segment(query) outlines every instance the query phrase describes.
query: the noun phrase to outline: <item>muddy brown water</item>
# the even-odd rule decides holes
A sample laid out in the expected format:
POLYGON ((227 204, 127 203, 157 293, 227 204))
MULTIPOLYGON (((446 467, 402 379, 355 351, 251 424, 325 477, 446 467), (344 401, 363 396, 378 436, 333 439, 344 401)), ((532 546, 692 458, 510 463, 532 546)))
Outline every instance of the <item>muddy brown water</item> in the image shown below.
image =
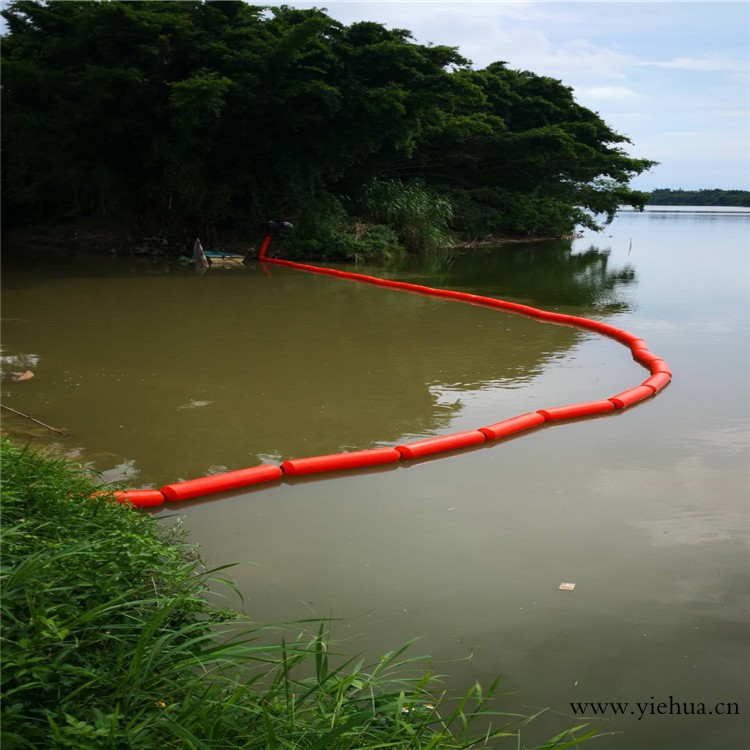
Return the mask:
MULTIPOLYGON (((455 691, 502 674, 503 708, 550 707, 546 716, 526 731, 529 745, 571 722, 571 702, 628 703, 620 716, 607 709, 602 748, 743 748, 748 746, 748 498, 750 214, 742 211, 663 210, 622 214, 601 234, 588 233, 576 241, 475 249, 436 263, 358 271, 488 295, 603 320, 639 334, 674 367, 674 380, 659 396, 622 413, 551 426, 430 461, 281 483, 166 508, 155 515, 173 524, 177 514, 209 564, 238 563, 232 570, 250 616, 262 622, 332 616, 340 650, 375 655, 421 635, 412 652, 431 654, 431 666, 455 691), (560 582, 575 582, 575 591, 559 591, 560 582), (718 715, 737 703, 739 715, 718 715)), ((608 397, 645 379, 646 373, 619 343, 595 334, 483 308, 276 268, 212 269, 203 277, 167 264, 15 264, 7 252, 3 270, 3 403, 71 433, 65 438, 3 410, 3 431, 46 445, 129 487, 150 487, 268 461, 386 445, 480 426, 537 408, 608 397), (12 376, 27 369, 35 378, 16 383, 12 376)))

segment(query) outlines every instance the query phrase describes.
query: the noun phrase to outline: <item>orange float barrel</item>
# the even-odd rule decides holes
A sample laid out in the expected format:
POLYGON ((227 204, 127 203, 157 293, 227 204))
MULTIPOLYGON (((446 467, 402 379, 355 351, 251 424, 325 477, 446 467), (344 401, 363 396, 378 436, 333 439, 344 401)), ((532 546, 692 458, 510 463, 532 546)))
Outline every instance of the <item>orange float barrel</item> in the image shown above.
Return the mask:
POLYGON ((267 263, 271 263, 284 266, 291 267, 296 267, 300 265, 292 261, 276 258, 263 258, 262 260, 267 263))
POLYGON ((649 366, 652 361, 661 359, 660 357, 649 350, 645 348, 633 348, 631 351, 634 359, 644 365, 649 366))
POLYGON ((92 493, 92 497, 113 497, 118 503, 127 504, 140 508, 149 507, 155 507, 164 503, 165 498, 161 491, 155 490, 116 490, 111 492, 99 491, 92 493))
POLYGON ((489 299, 481 296, 469 293, 458 291, 446 290, 445 296, 448 298, 470 303, 475 304, 479 303, 486 304, 489 299))
POLYGON ((458 298, 474 304, 486 305, 489 303, 496 301, 492 298, 481 295, 471 293, 459 292, 462 296, 458 298))
POLYGON ((643 382, 641 385, 652 388, 655 393, 665 387, 671 380, 671 374, 664 372, 657 372, 643 382))
POLYGON ((414 291, 410 287, 414 286, 406 282, 402 282, 393 280, 384 280, 388 282, 383 284, 377 284, 379 285, 391 288, 410 291, 414 291))
POLYGON ((125 491, 115 491, 114 496, 118 503, 128 503, 135 507, 141 508, 150 507, 155 507, 163 504, 165 500, 163 493, 157 490, 127 490, 125 491))
POLYGON ((331 276, 337 278, 345 279, 349 280, 362 281, 357 275, 349 272, 333 269, 326 269, 325 275, 331 276))
MULTIPOLYGON (((375 275, 370 282, 372 284, 376 284, 380 281, 384 282, 378 286, 392 286, 396 284, 396 289, 404 289, 410 292, 414 292, 418 294, 425 294, 429 296, 434 296, 436 292, 443 291, 439 289, 434 289, 430 286, 423 286, 420 284, 411 284, 404 281, 394 281, 391 279, 378 279, 375 275)), ((445 296, 441 294, 440 296, 445 296)))
POLYGON ((628 331, 621 329, 615 329, 610 335, 616 339, 632 348, 634 343, 638 343, 643 342, 643 339, 636 335, 628 331))
POLYGON ((314 273, 320 275, 326 275, 330 274, 331 270, 323 267, 309 266, 305 264, 297 264, 295 263, 293 267, 309 272, 314 273))
POLYGON ((633 342, 639 342, 643 340, 635 334, 617 327, 605 324, 600 324, 595 330, 599 331, 631 347, 632 347, 633 342))
POLYGON ((609 399, 617 409, 622 409, 641 401, 654 395, 654 389, 645 385, 639 385, 614 396, 609 399))
POLYGON ((367 450, 342 453, 288 460, 281 463, 281 471, 288 476, 295 476, 332 471, 361 468, 400 461, 401 455, 395 448, 380 448, 367 450))
POLYGON ((266 260, 265 255, 271 240, 271 234, 266 234, 262 241, 259 251, 257 256, 258 260, 262 261, 266 260))
POLYGON ((542 311, 532 307, 518 303, 509 302, 502 300, 496 300, 492 298, 475 295, 466 295, 465 301, 493 308, 499 309, 516 314, 526 315, 524 316, 539 318, 542 311))
POLYGON ((456 291, 449 290, 445 290, 437 288, 427 287, 425 288, 430 290, 424 293, 434 296, 452 299, 455 298, 456 291))
POLYGON ((181 501, 209 494, 216 493, 275 480, 281 478, 282 472, 280 468, 274 465, 266 464, 260 466, 228 472, 166 485, 160 489, 165 498, 170 501, 181 501))
POLYGON ((663 359, 657 358, 652 360, 649 364, 649 368, 652 375, 662 373, 667 374, 671 376, 671 370, 668 364, 663 359))
POLYGON ((580 403, 538 410, 538 413, 543 416, 546 421, 553 421, 578 418, 613 411, 615 406, 612 400, 607 399, 580 403))
POLYGON ((411 460, 434 454, 463 448, 485 442, 486 436, 478 430, 474 430, 435 437, 395 446, 395 448, 404 459, 411 460))
POLYGON ((557 313, 539 310, 535 316, 535 317, 545 321, 569 325, 576 325, 580 318, 562 313, 557 313))
POLYGON ((357 280, 374 285, 387 287, 391 286, 393 282, 391 280, 374 277, 363 275, 356 274, 352 274, 357 280))
POLYGON ((526 430, 544 423, 545 419, 539 412, 534 412, 516 416, 478 429, 489 440, 495 440, 504 437, 526 430))
POLYGON ((491 298, 485 298, 484 304, 488 306, 505 310, 509 312, 536 317, 540 311, 532 307, 522 304, 509 302, 502 300, 494 300, 491 298))
POLYGON ((643 340, 634 334, 606 323, 577 316, 569 316, 569 323, 578 327, 598 332, 604 334, 629 345, 633 342, 643 340))

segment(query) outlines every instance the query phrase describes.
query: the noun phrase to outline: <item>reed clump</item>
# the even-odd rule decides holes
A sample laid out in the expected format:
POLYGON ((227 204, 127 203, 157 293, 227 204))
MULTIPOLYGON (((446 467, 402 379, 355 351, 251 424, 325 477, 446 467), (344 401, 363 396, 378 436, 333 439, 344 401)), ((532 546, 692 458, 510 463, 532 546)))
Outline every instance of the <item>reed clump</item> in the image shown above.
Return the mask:
MULTIPOLYGON (((333 750, 379 748, 426 750, 487 747, 521 747, 519 732, 531 717, 491 712, 488 695, 477 685, 456 701, 436 695, 437 678, 416 668, 416 659, 405 656, 409 643, 371 663, 335 656, 324 623, 317 623, 310 635, 267 644, 271 626, 249 625, 231 611, 209 603, 205 594, 226 576, 222 570, 208 570, 173 531, 167 531, 152 517, 102 497, 90 497, 95 485, 86 472, 2 440, 2 734, 2 749, 44 748, 50 750, 152 750, 175 747, 199 750, 266 749, 333 750), (481 718, 483 731, 473 729, 481 718)), ((572 726, 542 747, 570 748, 596 732, 572 726)))

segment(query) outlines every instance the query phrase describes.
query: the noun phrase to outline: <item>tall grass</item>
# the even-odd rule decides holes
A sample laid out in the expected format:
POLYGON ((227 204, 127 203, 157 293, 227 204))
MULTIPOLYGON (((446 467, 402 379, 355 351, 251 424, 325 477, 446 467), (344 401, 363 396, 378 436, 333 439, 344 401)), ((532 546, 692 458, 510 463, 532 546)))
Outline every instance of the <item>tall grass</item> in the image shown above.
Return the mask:
POLYGON ((392 227, 408 249, 413 252, 435 252, 447 248, 452 242, 449 228, 453 219, 453 208, 449 200, 429 188, 420 180, 406 182, 392 180, 374 180, 364 187, 361 198, 365 213, 375 221, 392 227))
MULTIPOLYGON (((238 616, 209 604, 204 594, 225 574, 220 570, 207 570, 190 550, 149 516, 104 498, 90 498, 94 485, 87 476, 66 464, 2 441, 2 690, 2 747, 76 750, 189 748, 197 750, 267 749, 340 750, 387 748, 425 750, 489 747, 521 747, 520 731, 531 718, 489 711, 493 688, 485 694, 477 684, 457 701, 442 698, 438 678, 417 668, 417 659, 406 656, 408 643, 370 664, 336 654, 324 623, 318 623, 309 635, 267 644, 270 626, 247 625, 238 633, 238 616), (481 716, 485 729, 480 733, 472 728, 481 716)), ((543 748, 570 748, 595 733, 582 727, 570 727, 543 748)))

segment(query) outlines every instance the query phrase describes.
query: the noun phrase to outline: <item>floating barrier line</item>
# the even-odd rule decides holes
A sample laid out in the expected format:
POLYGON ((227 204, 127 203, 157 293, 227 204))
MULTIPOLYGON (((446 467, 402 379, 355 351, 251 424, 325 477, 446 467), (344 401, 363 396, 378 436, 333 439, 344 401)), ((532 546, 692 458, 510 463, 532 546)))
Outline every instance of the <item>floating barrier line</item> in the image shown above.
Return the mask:
POLYGON ((176 502, 244 487, 277 481, 284 477, 356 469, 429 457, 503 438, 538 427, 549 422, 558 422, 620 411, 653 396, 670 382, 672 373, 666 362, 648 349, 645 340, 629 332, 599 321, 572 315, 551 312, 513 302, 457 291, 441 289, 306 264, 265 256, 270 239, 267 235, 259 253, 262 271, 267 274, 264 262, 305 272, 345 279, 398 290, 488 307, 537 319, 543 322, 562 324, 588 330, 613 338, 630 349, 633 359, 649 370, 650 376, 640 384, 613 396, 600 400, 541 409, 512 417, 485 427, 401 444, 391 448, 381 448, 286 460, 279 465, 268 464, 165 485, 159 490, 119 490, 112 493, 98 492, 94 494, 112 496, 118 502, 131 504, 136 507, 156 507, 167 501, 176 502))

